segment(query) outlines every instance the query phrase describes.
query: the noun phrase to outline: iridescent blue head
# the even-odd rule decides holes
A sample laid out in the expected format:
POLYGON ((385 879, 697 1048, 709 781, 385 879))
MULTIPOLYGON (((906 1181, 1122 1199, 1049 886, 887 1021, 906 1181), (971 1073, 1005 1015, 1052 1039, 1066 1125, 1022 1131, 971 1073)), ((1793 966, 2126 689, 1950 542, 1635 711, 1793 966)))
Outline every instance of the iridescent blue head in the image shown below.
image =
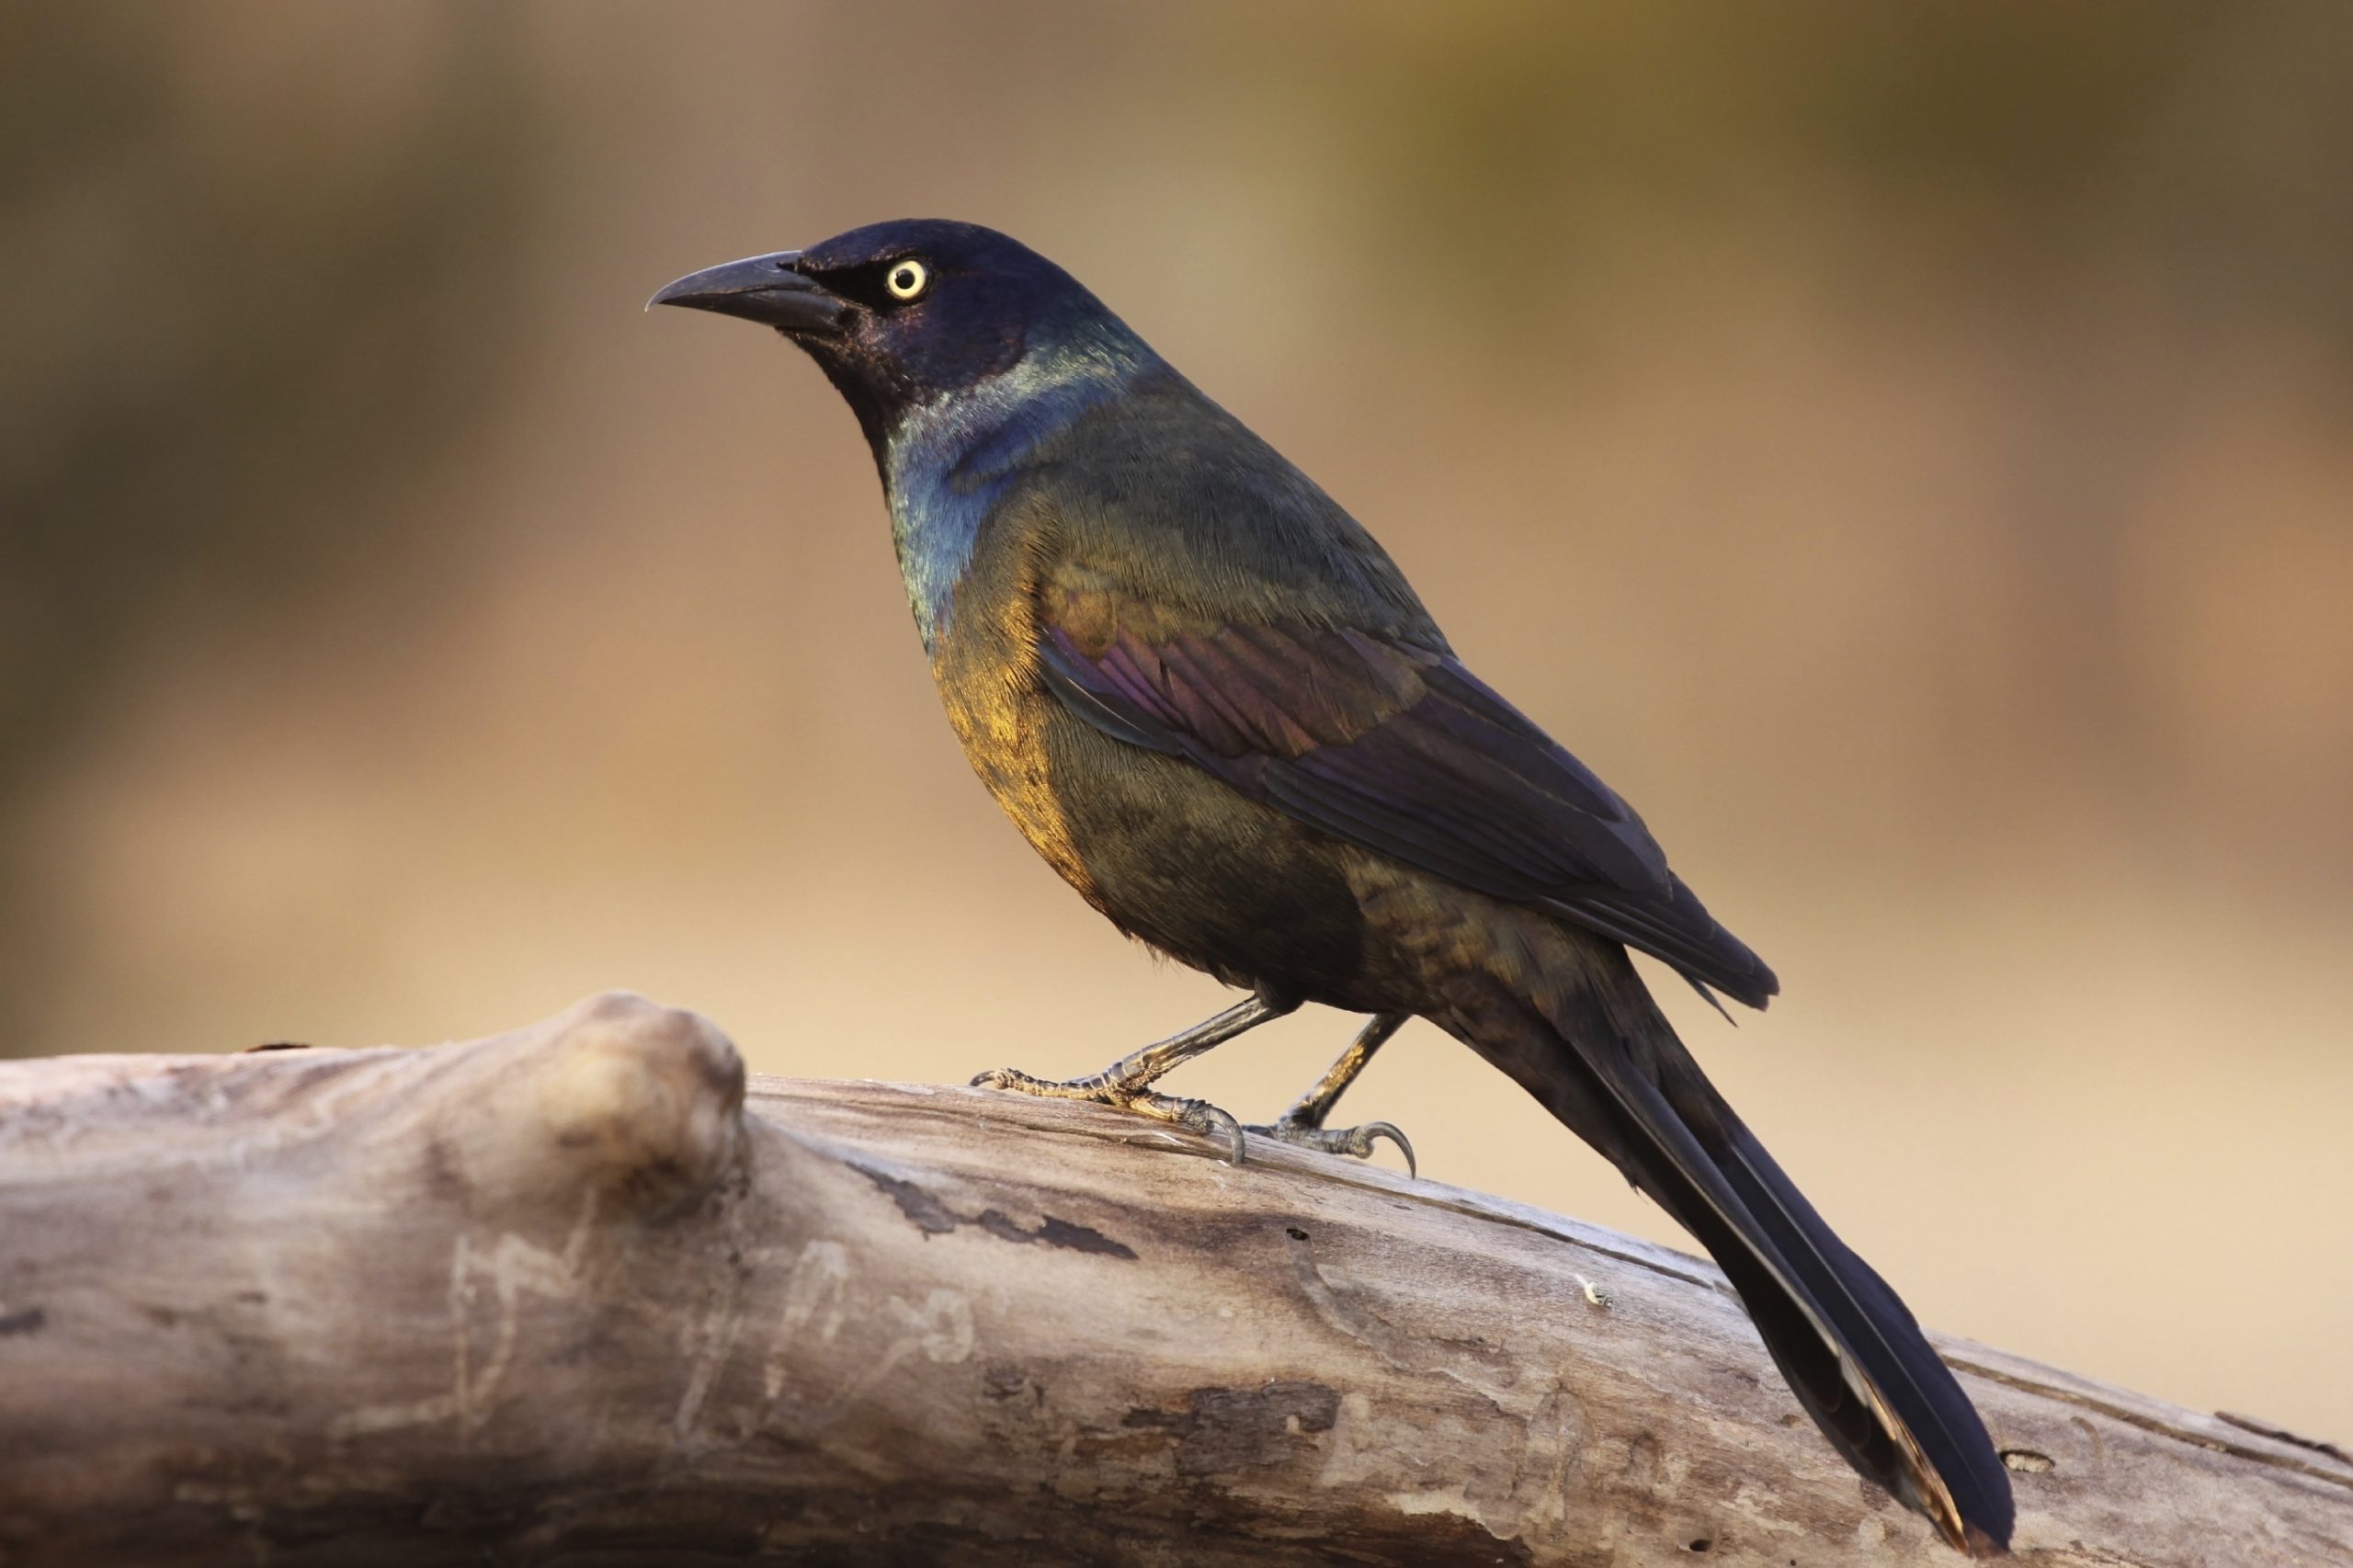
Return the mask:
POLYGON ((936 653, 955 612, 955 596, 990 516, 1017 483, 1029 455, 1096 408, 1132 389, 1146 371, 1174 377, 1123 322, 1060 267, 989 228, 927 218, 855 228, 817 245, 724 264, 672 283, 651 301, 763 322, 809 352, 856 413, 890 500, 892 540, 925 647, 936 653))
POLYGON ((803 250, 756 256, 697 272, 665 286, 650 301, 711 311, 768 324, 809 352, 849 403, 880 458, 891 436, 915 409, 983 386, 1022 363, 1109 346, 1144 352, 1127 328, 1066 271, 1010 238, 983 226, 941 220, 900 220, 854 229, 803 250))
POLYGON ((856 413, 877 461, 891 507, 894 544, 908 596, 926 648, 936 652, 953 615, 955 597, 988 518, 1018 482, 1028 457, 1074 422, 1136 386, 1144 374, 1174 377, 1139 339, 1067 272, 1005 235, 973 224, 930 220, 889 222, 851 231, 804 250, 757 256, 694 273, 665 287, 652 300, 741 317, 772 326, 813 357, 856 413))

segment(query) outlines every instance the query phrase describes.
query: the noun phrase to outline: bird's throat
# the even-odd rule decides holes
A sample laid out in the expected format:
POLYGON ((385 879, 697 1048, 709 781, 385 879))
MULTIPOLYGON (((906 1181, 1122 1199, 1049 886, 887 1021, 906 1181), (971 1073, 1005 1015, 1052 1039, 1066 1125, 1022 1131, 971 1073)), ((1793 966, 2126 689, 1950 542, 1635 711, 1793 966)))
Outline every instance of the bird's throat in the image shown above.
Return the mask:
POLYGON ((1010 499, 1027 460, 1090 412, 1114 400, 1154 360, 1149 349, 1123 328, 1075 342, 1035 348, 1008 369, 951 396, 913 404, 885 434, 878 456, 892 520, 893 541, 908 598, 927 653, 935 653, 953 614, 954 591, 971 565, 991 517, 1010 499))

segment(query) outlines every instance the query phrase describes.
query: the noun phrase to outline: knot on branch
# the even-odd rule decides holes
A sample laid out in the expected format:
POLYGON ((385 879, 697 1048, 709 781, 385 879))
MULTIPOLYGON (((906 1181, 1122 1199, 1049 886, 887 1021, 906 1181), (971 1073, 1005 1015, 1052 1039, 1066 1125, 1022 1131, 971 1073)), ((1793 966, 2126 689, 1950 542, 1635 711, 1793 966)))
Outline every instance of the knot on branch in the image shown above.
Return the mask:
POLYGON ((573 1197, 593 1189, 654 1210, 673 1206, 711 1187, 739 1160, 745 1069, 727 1036, 698 1013, 662 1006, 631 993, 613 992, 589 998, 552 1018, 464 1054, 433 1097, 447 1115, 447 1133, 433 1145, 477 1197, 490 1201, 573 1197))

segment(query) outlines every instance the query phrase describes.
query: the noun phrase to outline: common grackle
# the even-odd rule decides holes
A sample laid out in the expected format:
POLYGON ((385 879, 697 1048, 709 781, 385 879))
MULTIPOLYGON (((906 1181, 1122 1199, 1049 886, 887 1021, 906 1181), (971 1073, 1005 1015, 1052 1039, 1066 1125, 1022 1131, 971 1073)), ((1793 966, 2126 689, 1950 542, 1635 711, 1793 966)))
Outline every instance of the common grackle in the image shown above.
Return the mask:
POLYGON ((2005 1551, 2014 1518, 2007 1477, 1973 1408, 1893 1291, 1838 1239, 1709 1082, 1654 1004, 1626 949, 1662 959, 1701 991, 1762 1007, 1779 987, 1770 969, 1705 911, 1629 805, 1463 665, 1390 558, 1318 485, 1183 378, 1066 272, 1006 236, 971 224, 910 220, 859 228, 809 248, 733 262, 673 281, 651 301, 713 311, 773 326, 812 356, 854 410, 881 471, 904 585, 949 717, 977 772, 1032 846, 1096 908, 1129 934, 1251 994, 1214 1018, 1069 1084, 999 1068, 974 1082, 1124 1107, 1241 1144, 1241 1129, 1216 1107, 1155 1093, 1151 1085, 1176 1063, 1309 1001, 1373 1017, 1325 1080, 1266 1132, 1360 1155, 1394 1128, 1324 1129, 1331 1102, 1402 1020, 1425 1016, 1507 1074, 1703 1242, 1735 1287, 1796 1395, 1840 1453, 1972 1555, 2005 1551))

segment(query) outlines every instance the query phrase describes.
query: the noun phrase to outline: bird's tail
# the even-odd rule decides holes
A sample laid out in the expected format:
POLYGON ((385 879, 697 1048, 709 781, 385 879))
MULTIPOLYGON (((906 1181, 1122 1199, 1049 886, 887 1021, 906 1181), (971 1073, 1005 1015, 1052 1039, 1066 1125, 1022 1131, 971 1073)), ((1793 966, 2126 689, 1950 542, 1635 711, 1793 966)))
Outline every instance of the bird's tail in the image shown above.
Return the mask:
POLYGON ((1540 983, 1541 997, 1460 1012, 1449 1027, 1525 1086, 1557 1117, 1602 1151, 1707 1247, 1735 1288, 1790 1386, 1826 1437, 1858 1471, 1930 1519, 1951 1545, 1972 1557, 2005 1553, 2014 1520, 2008 1477, 1974 1408, 1894 1291, 1840 1240, 1700 1073, 1620 949, 1610 944, 1572 984, 1540 983))

